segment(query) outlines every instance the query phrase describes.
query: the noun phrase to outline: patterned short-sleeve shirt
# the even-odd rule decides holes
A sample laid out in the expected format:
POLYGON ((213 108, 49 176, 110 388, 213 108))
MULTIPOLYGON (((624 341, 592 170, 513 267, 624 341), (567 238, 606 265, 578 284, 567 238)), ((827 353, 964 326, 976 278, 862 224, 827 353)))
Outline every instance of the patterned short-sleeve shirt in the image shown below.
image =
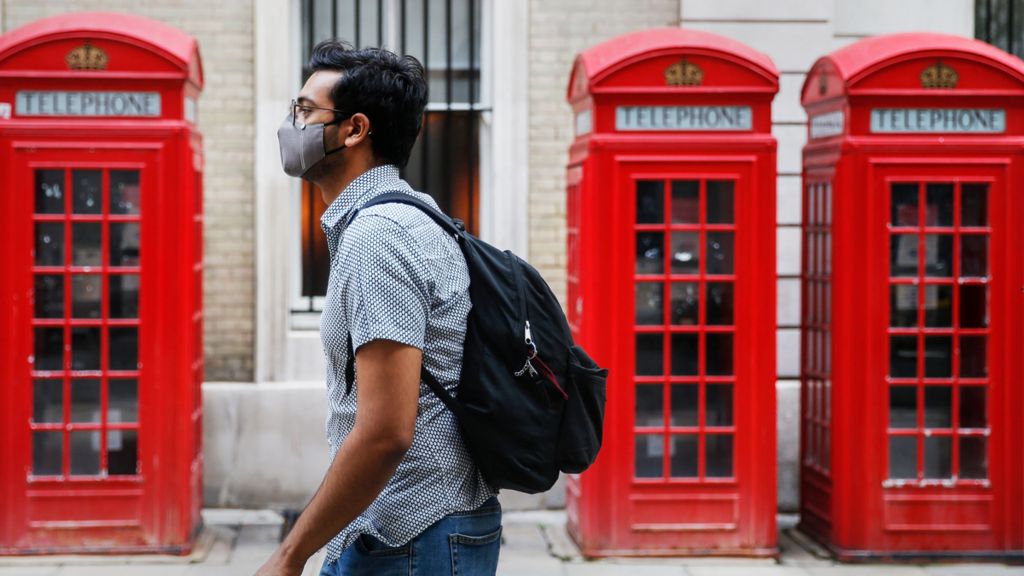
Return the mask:
MULTIPOLYGON (((470 309, 468 270, 457 241, 417 208, 400 204, 385 204, 358 210, 369 200, 383 193, 397 191, 415 195, 437 206, 429 196, 413 191, 399 176, 398 168, 389 165, 373 168, 356 179, 329 205, 321 219, 330 254, 330 273, 320 327, 327 363, 326 373, 328 408, 326 430, 332 460, 355 424, 358 375, 347 393, 348 334, 355 350, 372 340, 387 339, 422 349, 425 367, 454 395, 460 378, 467 317, 470 309)), ((327 558, 333 561, 361 534, 368 534, 391 546, 401 546, 450 513, 474 509, 496 493, 482 477, 465 447, 455 417, 422 381, 413 442, 390 481, 370 506, 327 545, 327 558)))

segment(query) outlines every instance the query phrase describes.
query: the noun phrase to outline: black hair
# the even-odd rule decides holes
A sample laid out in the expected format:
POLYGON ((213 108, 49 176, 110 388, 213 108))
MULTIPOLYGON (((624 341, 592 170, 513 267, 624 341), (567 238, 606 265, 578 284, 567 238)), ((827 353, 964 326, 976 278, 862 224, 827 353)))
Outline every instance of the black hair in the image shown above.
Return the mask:
POLYGON ((342 111, 345 118, 359 112, 369 117, 372 127, 371 143, 374 154, 378 161, 404 167, 422 125, 423 113, 427 103, 427 85, 422 64, 412 56, 401 56, 382 48, 355 49, 347 43, 337 40, 325 40, 314 46, 309 63, 310 73, 325 70, 338 71, 342 73, 330 94, 334 107, 342 111))

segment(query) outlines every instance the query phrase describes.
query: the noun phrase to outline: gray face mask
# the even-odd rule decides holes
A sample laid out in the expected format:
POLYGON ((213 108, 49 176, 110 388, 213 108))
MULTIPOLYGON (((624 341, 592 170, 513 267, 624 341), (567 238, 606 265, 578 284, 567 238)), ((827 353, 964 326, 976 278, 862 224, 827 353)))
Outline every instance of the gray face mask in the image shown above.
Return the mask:
POLYGON ((337 120, 329 123, 305 124, 293 122, 293 118, 290 113, 282 123, 277 133, 278 137, 282 164, 284 172, 290 176, 301 177, 313 166, 329 155, 346 148, 344 144, 331 150, 326 150, 324 139, 324 128, 329 125, 340 124, 341 120, 337 120))

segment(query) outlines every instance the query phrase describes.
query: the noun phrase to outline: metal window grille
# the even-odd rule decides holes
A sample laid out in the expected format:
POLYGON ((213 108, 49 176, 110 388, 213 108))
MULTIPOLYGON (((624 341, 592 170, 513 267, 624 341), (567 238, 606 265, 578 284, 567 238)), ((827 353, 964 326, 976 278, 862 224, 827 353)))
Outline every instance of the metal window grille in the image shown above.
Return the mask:
POLYGON ((975 0, 975 37, 1024 59, 1024 0, 975 0))
MULTIPOLYGON (((337 37, 357 47, 378 46, 415 57, 424 65, 429 86, 429 101, 421 132, 402 175, 413 188, 430 194, 447 213, 464 221, 469 231, 477 233, 479 197, 479 115, 489 109, 482 105, 480 95, 480 60, 481 0, 302 0, 303 78, 307 79, 311 72, 306 68, 312 49, 318 41, 337 37)), ((329 265, 326 242, 318 220, 325 207, 318 188, 303 182, 301 220, 302 269, 301 274, 301 306, 293 307, 293 312, 318 312, 327 284, 329 265)))

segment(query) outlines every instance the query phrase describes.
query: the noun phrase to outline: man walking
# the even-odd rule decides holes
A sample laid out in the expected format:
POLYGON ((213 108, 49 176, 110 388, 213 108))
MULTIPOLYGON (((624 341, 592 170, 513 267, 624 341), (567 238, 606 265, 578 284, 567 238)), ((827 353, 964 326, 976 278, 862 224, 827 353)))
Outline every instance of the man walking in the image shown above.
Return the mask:
POLYGON ((359 210, 369 200, 384 193, 400 191, 434 203, 428 196, 413 191, 399 176, 420 130, 427 98, 423 67, 413 58, 378 49, 355 50, 337 41, 324 41, 314 48, 310 62, 311 74, 278 132, 285 172, 316 184, 328 206, 321 219, 330 252, 330 272, 320 329, 327 362, 327 435, 333 460, 319 488, 280 547, 257 574, 299 576, 307 559, 326 544, 328 553, 320 575, 396 575, 495 574, 500 546, 501 510, 492 487, 485 482, 463 443, 455 417, 419 378, 423 366, 451 392, 457 394, 470 301, 468 271, 457 241, 414 206, 390 203, 359 210))

